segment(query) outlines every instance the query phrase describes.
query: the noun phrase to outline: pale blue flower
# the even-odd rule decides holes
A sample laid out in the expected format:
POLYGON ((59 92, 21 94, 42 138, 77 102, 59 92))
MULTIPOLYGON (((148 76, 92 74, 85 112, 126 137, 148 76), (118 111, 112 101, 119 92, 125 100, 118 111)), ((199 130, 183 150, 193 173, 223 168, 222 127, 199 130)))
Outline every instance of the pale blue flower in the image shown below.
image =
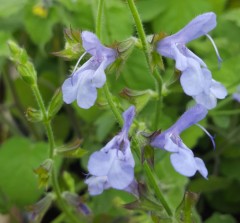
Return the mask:
MULTIPOLYGON (((154 147, 166 150, 166 151, 171 152, 170 159, 173 166, 176 171, 185 176, 192 177, 198 170, 204 178, 207 178, 208 172, 203 161, 199 158, 194 156, 193 152, 185 145, 180 137, 181 132, 203 119, 207 114, 208 110, 203 106, 198 104, 188 110, 179 118, 175 124, 168 129, 156 136, 151 139, 150 144, 154 147)), ((208 134, 213 142, 214 144, 213 138, 208 134)))
POLYGON ((171 58, 176 61, 176 68, 182 72, 180 79, 181 84, 185 93, 195 99, 197 103, 204 105, 206 108, 211 109, 215 107, 216 105, 217 98, 221 99, 226 98, 227 92, 224 86, 218 82, 213 79, 211 74, 203 60, 196 55, 186 47, 187 43, 201 36, 206 35, 210 40, 213 45, 218 57, 219 62, 222 62, 216 46, 213 40, 207 33, 213 29, 216 25, 216 16, 213 12, 209 12, 198 16, 195 18, 181 30, 175 34, 167 37, 159 41, 157 47, 157 51, 163 56, 171 58))
POLYGON ((131 184, 134 184, 134 169, 135 163, 131 151, 130 146, 130 142, 128 138, 128 133, 134 117, 135 115, 135 108, 136 107, 132 106, 123 113, 124 125, 120 133, 114 137, 101 150, 93 153, 90 157, 88 164, 88 169, 91 176, 84 182, 88 184, 89 194, 94 195, 101 194, 105 189, 112 188, 129 191, 131 188, 131 184))
POLYGON ((97 97, 97 88, 101 88, 104 84, 106 80, 105 70, 116 58, 117 54, 116 50, 103 46, 95 34, 87 31, 83 31, 81 35, 82 39, 82 43, 83 47, 86 51, 80 58, 77 64, 71 77, 65 80, 62 87, 63 99, 65 103, 69 104, 76 100, 79 107, 87 109, 94 105, 95 101, 97 97), (87 52, 93 56, 79 68, 76 70, 78 64, 82 58, 87 52))

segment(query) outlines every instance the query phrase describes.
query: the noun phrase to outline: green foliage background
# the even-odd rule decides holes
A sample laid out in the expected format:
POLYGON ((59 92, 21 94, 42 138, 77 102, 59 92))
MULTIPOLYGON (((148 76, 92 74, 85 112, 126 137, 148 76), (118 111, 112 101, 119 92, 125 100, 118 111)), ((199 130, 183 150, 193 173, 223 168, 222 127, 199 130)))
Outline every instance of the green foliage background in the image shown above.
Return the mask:
MULTIPOLYGON (((47 146, 44 129, 39 123, 31 123, 26 120, 24 113, 28 107, 37 107, 29 87, 19 77, 13 65, 8 59, 9 55, 7 44, 8 39, 14 40, 27 50, 38 72, 38 82, 44 98, 47 104, 57 88, 60 87, 66 77, 71 74, 71 70, 76 61, 67 61, 51 54, 64 49, 64 39, 63 30, 70 27, 74 29, 94 31, 95 27, 97 0, 47 0, 43 1, 27 0, 0 0, 0 7, 0 159, 0 213, 10 213, 14 205, 22 212, 24 206, 34 203, 45 193, 37 187, 37 179, 33 171, 46 157, 47 146)), ((184 132, 182 136, 185 143, 191 148, 195 149, 195 153, 205 161, 209 172, 209 179, 205 180, 198 175, 190 180, 176 173, 170 164, 168 155, 161 151, 155 151, 155 170, 159 179, 159 184, 165 191, 171 205, 176 208, 181 201, 185 190, 201 193, 196 209, 196 222, 217 223, 235 223, 240 221, 240 198, 239 194, 240 182, 240 133, 239 116, 240 104, 232 100, 231 95, 240 83, 240 1, 236 0, 135 0, 147 34, 163 32, 171 34, 179 30, 198 14, 210 11, 216 12, 218 25, 211 33, 223 59, 222 68, 218 69, 217 59, 213 48, 207 38, 203 37, 191 42, 188 46, 206 62, 213 74, 213 78, 225 85, 229 94, 227 98, 219 102, 217 107, 209 113, 208 118, 201 123, 215 136, 217 150, 213 150, 210 140, 200 129, 194 126, 184 132)), ((88 110, 79 109, 76 104, 63 106, 53 122, 54 134, 58 145, 65 143, 76 137, 83 139, 82 147, 88 151, 88 155, 84 156, 80 159, 68 159, 63 161, 59 170, 62 187, 69 190, 68 183, 62 178, 64 170, 68 172, 75 181, 76 190, 81 193, 95 215, 95 222, 115 222, 153 222, 145 212, 138 213, 124 209, 122 205, 132 201, 132 197, 124 192, 112 190, 105 191, 101 196, 89 197, 84 182, 88 157, 92 152, 99 149, 120 130, 112 114, 107 107, 100 88, 98 100, 95 106, 88 110)), ((154 89, 154 82, 150 75, 143 53, 138 48, 134 50, 118 76, 112 71, 107 72, 111 91, 118 98, 119 92, 125 87, 137 90, 154 89)), ((137 34, 127 5, 124 0, 106 0, 104 11, 103 26, 103 42, 108 45, 124 40, 133 35, 137 34)), ((163 101, 163 113, 158 128, 165 129, 173 124, 191 102, 191 98, 184 95, 174 72, 174 63, 164 58, 165 70, 163 77, 166 89, 163 101), (171 84, 172 77, 176 80, 171 84)), ((146 124, 149 129, 153 130, 151 121, 154 116, 154 101, 149 100, 146 105, 138 114, 138 119, 146 124)), ((142 176, 141 163, 137 163, 136 176, 141 182, 142 176)), ((120 102, 127 108, 128 102, 121 97, 120 102)))

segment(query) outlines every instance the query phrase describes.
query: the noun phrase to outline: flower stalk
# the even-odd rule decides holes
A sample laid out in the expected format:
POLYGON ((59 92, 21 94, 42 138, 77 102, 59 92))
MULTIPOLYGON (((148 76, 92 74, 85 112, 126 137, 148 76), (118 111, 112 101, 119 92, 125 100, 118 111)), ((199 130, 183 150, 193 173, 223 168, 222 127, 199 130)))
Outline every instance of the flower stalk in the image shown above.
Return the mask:
POLYGON ((51 120, 49 119, 47 111, 45 107, 43 99, 40 92, 37 84, 35 84, 31 86, 31 88, 34 94, 39 107, 43 115, 43 122, 44 126, 45 126, 49 144, 49 156, 48 158, 53 160, 53 167, 51 173, 52 186, 55 193, 56 193, 56 197, 58 204, 60 207, 69 218, 73 222, 78 222, 78 220, 69 209, 67 205, 63 199, 61 194, 61 190, 59 184, 56 173, 56 168, 54 164, 54 152, 55 142, 52 128, 51 124, 51 120))

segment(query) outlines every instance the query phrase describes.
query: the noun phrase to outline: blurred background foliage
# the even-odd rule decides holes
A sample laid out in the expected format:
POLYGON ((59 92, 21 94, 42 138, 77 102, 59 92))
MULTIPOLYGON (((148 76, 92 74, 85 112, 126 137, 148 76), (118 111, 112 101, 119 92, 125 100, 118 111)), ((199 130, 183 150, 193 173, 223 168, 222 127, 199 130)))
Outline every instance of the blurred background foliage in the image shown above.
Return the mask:
MULTIPOLYGON (((22 81, 10 60, 7 41, 13 40, 26 49, 34 64, 38 73, 38 82, 46 104, 49 102, 56 89, 60 87, 66 77, 70 74, 76 60, 68 60, 52 55, 64 48, 64 29, 68 28, 93 31, 95 27, 97 0, 0 0, 0 145, 0 213, 13 216, 11 222, 23 222, 23 211, 25 206, 35 203, 45 192, 37 187, 37 178, 32 171, 47 157, 47 144, 44 128, 38 123, 29 122, 24 114, 29 107, 37 108, 31 89, 22 81)), ((184 132, 182 136, 185 143, 191 148, 195 149, 195 153, 205 161, 209 172, 209 179, 205 180, 198 175, 189 180, 174 171, 165 152, 161 151, 155 151, 155 171, 159 179, 158 184, 165 192, 172 207, 176 208, 183 198, 185 189, 201 194, 195 212, 195 222, 218 223, 233 223, 240 222, 240 197, 239 193, 240 183, 240 127, 239 122, 240 104, 232 99, 231 95, 240 83, 240 0, 234 0, 135 0, 147 34, 163 32, 172 34, 179 30, 198 14, 210 11, 217 13, 218 26, 211 32, 224 62, 218 70, 217 58, 209 40, 205 37, 192 41, 188 46, 206 62, 212 72, 214 79, 221 82, 226 86, 229 93, 226 99, 219 101, 218 105, 201 124, 207 128, 215 137, 217 150, 213 150, 210 140, 198 127, 194 126, 184 132)), ((63 177, 67 172, 74 183, 76 190, 93 211, 94 215, 94 222, 129 222, 153 222, 144 211, 133 212, 123 208, 123 204, 133 201, 132 197, 126 193, 114 190, 105 191, 101 196, 89 197, 84 180, 87 173, 86 166, 89 155, 94 151, 99 149, 120 130, 108 108, 100 88, 96 105, 88 110, 79 109, 76 104, 64 105, 53 121, 54 135, 59 146, 77 137, 83 140, 81 147, 89 152, 80 159, 64 159, 59 166, 59 173, 61 185, 66 191, 70 189, 69 179, 63 177)), ((117 76, 114 69, 107 72, 111 91, 125 109, 129 104, 128 100, 120 97, 120 92, 125 88, 140 90, 154 89, 154 82, 150 75, 143 53, 138 48, 134 50, 117 76)), ((158 124, 159 129, 165 129, 174 123, 179 116, 192 103, 190 97, 185 96, 179 84, 179 74, 175 73, 173 62, 164 58, 165 71, 162 72, 164 83, 163 113, 158 124)), ((103 42, 109 46, 118 41, 122 41, 136 33, 128 7, 124 0, 106 0, 103 21, 103 42)), ((149 94, 135 100, 138 108, 137 120, 145 124, 146 128, 154 131, 152 122, 154 115, 155 107, 154 100, 150 99, 149 94)), ((50 222, 59 214, 57 209, 53 207, 48 212, 43 222, 50 222)), ((139 181, 143 181, 141 165, 138 160, 136 168, 136 176, 139 181)))

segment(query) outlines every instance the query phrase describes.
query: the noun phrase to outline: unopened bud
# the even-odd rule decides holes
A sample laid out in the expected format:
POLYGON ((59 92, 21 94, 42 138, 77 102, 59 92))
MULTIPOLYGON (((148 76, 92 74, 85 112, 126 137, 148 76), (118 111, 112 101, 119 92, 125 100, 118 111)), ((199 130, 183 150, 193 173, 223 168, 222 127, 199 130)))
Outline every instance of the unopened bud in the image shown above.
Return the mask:
POLYGON ((19 73, 23 79, 26 83, 32 85, 36 83, 37 76, 36 73, 34 66, 29 60, 28 56, 25 50, 24 49, 19 47, 16 43, 12 41, 8 41, 8 45, 11 53, 11 60, 14 62, 17 69, 19 73))
POLYGON ((45 214, 51 205, 53 200, 53 196, 51 194, 47 194, 47 195, 35 204, 31 206, 27 207, 27 214, 29 221, 29 222, 36 223, 40 223, 45 214))
POLYGON ((25 114, 28 121, 33 122, 39 122, 43 120, 43 115, 41 111, 34 108, 31 108, 31 107, 27 109, 26 114, 25 114))
POLYGON ((90 209, 88 207, 81 199, 77 194, 71 193, 67 191, 65 193, 64 191, 62 195, 63 197, 67 202, 70 205, 78 212, 79 212, 86 216, 86 215, 90 215, 91 213, 90 209))

